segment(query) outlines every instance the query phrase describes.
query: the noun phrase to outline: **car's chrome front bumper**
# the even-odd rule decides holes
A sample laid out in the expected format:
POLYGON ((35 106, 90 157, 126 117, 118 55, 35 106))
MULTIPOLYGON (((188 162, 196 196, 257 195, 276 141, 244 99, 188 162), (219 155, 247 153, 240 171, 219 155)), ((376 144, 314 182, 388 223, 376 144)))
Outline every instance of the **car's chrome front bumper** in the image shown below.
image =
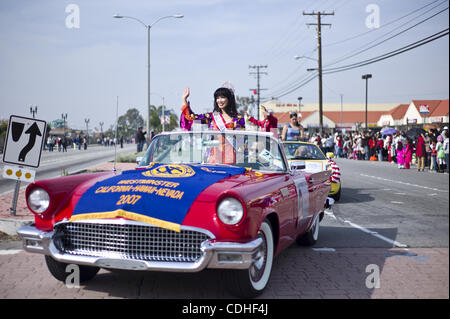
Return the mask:
POLYGON ((98 257, 67 254, 63 253, 57 249, 52 239, 54 232, 44 232, 32 226, 25 226, 18 229, 18 234, 22 238, 24 250, 29 252, 42 254, 50 256, 56 260, 64 263, 85 265, 106 268, 137 270, 170 271, 179 272, 197 272, 206 268, 225 269, 248 269, 253 263, 262 243, 262 239, 258 238, 245 243, 227 242, 222 242, 207 240, 202 243, 201 248, 203 255, 197 262, 174 262, 152 261, 123 259, 112 256, 110 257, 98 257))

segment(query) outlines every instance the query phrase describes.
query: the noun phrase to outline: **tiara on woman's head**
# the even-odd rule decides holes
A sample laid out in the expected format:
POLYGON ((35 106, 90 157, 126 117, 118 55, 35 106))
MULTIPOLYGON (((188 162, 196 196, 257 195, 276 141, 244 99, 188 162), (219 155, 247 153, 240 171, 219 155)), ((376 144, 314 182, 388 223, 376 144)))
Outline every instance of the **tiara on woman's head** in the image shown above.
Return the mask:
POLYGON ((232 82, 227 81, 223 83, 221 87, 229 89, 232 93, 234 96, 235 92, 234 87, 231 83, 232 82))

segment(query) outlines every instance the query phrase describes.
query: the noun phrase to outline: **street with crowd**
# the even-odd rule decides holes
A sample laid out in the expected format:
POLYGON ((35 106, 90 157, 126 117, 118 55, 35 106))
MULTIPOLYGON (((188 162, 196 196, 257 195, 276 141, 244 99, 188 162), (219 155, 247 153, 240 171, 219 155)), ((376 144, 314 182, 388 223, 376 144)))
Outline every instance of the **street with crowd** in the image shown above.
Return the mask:
POLYGON ((432 129, 428 131, 420 129, 409 130, 405 132, 393 129, 378 132, 372 131, 359 132, 355 131, 347 132, 343 134, 339 133, 331 134, 315 134, 307 138, 308 141, 321 147, 324 153, 330 152, 334 152, 336 157, 355 160, 376 161, 388 161, 389 163, 396 164, 399 169, 410 169, 412 164, 417 165, 417 170, 441 173, 449 173, 449 135, 448 128, 446 125, 442 130, 432 129))

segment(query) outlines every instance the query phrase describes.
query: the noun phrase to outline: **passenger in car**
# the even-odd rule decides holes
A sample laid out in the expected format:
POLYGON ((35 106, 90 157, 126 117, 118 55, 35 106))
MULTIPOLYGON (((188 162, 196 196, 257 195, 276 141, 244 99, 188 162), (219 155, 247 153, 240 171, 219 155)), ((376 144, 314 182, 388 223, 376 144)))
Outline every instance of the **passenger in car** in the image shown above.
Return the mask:
POLYGON ((192 110, 188 98, 190 94, 190 88, 186 88, 182 96, 183 106, 181 109, 182 113, 180 117, 180 127, 185 130, 190 130, 194 123, 207 124, 209 129, 222 131, 240 129, 245 129, 245 118, 237 112, 235 97, 233 88, 228 85, 230 87, 219 87, 214 93, 214 103, 213 112, 201 114, 195 114, 192 110))

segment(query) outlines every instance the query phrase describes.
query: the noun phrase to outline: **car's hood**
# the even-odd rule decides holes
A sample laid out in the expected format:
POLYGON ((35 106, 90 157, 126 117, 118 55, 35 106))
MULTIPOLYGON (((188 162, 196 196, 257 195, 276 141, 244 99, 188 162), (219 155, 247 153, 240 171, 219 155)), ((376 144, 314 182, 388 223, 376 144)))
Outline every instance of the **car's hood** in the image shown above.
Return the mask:
POLYGON ((119 175, 99 181, 85 191, 78 200, 72 214, 71 221, 98 218, 110 218, 121 217, 145 222, 178 231, 183 220, 193 202, 204 189, 224 179, 244 173, 246 168, 204 165, 168 164, 159 164, 155 163, 147 168, 138 170, 126 171, 119 175))

